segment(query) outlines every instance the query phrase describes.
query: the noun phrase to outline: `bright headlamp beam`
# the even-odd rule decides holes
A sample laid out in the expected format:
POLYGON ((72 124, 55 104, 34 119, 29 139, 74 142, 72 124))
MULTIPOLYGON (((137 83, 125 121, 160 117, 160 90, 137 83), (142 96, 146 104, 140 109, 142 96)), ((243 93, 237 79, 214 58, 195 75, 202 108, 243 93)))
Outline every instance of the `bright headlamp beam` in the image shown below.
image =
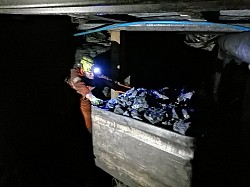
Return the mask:
POLYGON ((100 74, 101 72, 100 68, 96 67, 93 69, 94 74, 100 74))

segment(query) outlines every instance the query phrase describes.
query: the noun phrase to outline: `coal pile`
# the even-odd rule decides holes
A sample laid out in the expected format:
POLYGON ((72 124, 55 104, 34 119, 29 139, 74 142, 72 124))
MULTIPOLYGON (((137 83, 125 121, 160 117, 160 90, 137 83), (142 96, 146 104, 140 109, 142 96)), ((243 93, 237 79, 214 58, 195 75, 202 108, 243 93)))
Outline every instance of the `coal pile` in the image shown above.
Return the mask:
POLYGON ((111 111, 117 114, 122 115, 133 118, 137 120, 143 121, 150 124, 174 131, 183 135, 186 135, 187 130, 192 126, 192 116, 195 112, 195 108, 192 101, 195 94, 195 90, 177 89, 171 89, 167 87, 157 90, 139 88, 137 89, 133 88, 115 98, 105 101, 103 105, 98 107, 106 110, 111 111))

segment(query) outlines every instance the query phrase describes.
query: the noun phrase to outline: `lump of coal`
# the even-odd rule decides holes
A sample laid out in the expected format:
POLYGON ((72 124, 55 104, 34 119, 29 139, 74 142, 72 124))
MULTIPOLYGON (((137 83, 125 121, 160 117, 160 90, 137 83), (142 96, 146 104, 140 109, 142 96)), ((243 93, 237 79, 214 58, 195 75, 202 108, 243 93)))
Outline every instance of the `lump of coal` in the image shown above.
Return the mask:
POLYGON ((153 124, 161 122, 163 119, 163 115, 164 117, 165 111, 162 109, 157 108, 153 107, 148 108, 145 112, 144 115, 144 116, 147 120, 153 124))
POLYGON ((185 135, 187 130, 189 129, 192 124, 191 122, 192 114, 194 113, 194 109, 191 105, 190 102, 192 98, 196 91, 191 90, 187 91, 184 89, 179 90, 177 89, 171 89, 166 87, 158 90, 149 90, 142 88, 137 89, 133 88, 115 98, 108 100, 105 105, 105 108, 117 114, 127 116, 139 120, 147 122, 165 128, 169 130, 170 129, 181 134, 185 135))
POLYGON ((180 121, 176 121, 173 125, 173 130, 180 133, 181 134, 185 135, 185 134, 187 130, 190 126, 191 122, 186 122, 183 120, 178 120, 180 121))

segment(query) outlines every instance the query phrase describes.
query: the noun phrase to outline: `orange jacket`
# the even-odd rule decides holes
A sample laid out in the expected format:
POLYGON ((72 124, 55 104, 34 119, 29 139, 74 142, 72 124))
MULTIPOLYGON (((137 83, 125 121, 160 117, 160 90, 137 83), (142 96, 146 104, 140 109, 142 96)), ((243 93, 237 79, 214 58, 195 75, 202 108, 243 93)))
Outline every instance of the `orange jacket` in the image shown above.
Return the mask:
POLYGON ((89 129, 92 128, 91 110, 91 104, 89 100, 86 97, 87 94, 91 93, 92 87, 86 86, 84 82, 82 82, 78 71, 74 69, 71 69, 71 72, 70 77, 67 81, 67 82, 71 87, 77 91, 77 93, 81 94, 82 96, 80 100, 80 108, 84 118, 86 127, 89 129))

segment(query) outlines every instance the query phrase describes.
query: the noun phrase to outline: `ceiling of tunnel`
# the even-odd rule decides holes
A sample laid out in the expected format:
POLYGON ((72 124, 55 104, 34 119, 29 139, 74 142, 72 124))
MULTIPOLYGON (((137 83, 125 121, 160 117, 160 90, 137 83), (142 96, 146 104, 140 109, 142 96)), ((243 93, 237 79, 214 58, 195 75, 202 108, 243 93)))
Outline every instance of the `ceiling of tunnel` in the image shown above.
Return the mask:
POLYGON ((72 22, 78 24, 78 31, 96 29, 115 24, 121 24, 131 22, 142 22, 135 25, 125 26, 122 25, 114 29, 118 30, 143 31, 190 31, 237 32, 237 28, 231 28, 227 27, 223 28, 216 25, 197 25, 196 22, 211 22, 221 24, 228 24, 246 27, 250 27, 250 1, 246 0, 220 0, 216 1, 206 0, 189 0, 175 1, 153 0, 149 1, 141 0, 84 0, 74 0, 69 3, 67 0, 44 0, 37 2, 29 0, 15 0, 11 1, 5 0, 0 1, 0 13, 3 14, 40 15, 67 15, 71 17, 72 22), (193 22, 190 24, 186 25, 182 23, 178 24, 183 21, 193 22), (161 21, 170 21, 169 23, 164 23, 161 21), (159 23, 154 22, 159 20, 159 23), (179 21, 174 23, 172 21, 179 21))

